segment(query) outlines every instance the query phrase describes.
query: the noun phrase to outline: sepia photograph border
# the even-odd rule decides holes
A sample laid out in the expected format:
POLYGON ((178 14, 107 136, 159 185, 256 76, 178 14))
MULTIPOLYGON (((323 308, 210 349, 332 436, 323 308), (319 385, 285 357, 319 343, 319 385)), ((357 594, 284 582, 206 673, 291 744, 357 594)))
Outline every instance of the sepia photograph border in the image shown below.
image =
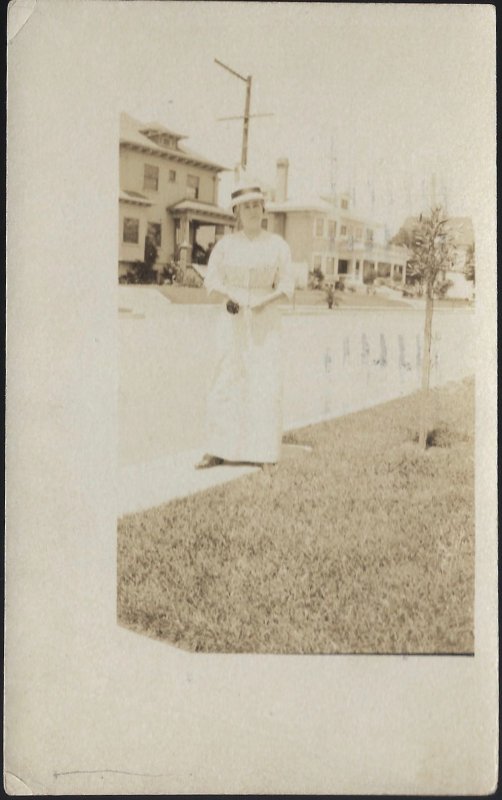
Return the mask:
MULTIPOLYGON (((18 1, 9 6, 8 55, 7 337, 6 450, 7 477, 4 759, 4 785, 8 794, 308 793, 313 794, 489 794, 497 783, 497 750, 496 259, 495 85, 495 10, 490 6, 355 5, 379 22, 384 14, 406 14, 409 24, 434 25, 434 14, 466 15, 472 36, 478 82, 471 101, 479 116, 478 183, 473 185, 477 260, 486 267, 476 277, 476 569, 474 658, 394 656, 310 656, 190 654, 118 627, 116 620, 116 537, 118 478, 117 188, 119 184, 117 150, 121 49, 129 46, 128 3, 46 0, 31 4, 18 1)), ((157 13, 184 17, 198 11, 200 3, 132 3, 154 32, 157 13)), ((347 4, 308 4, 312 15, 356 13, 347 4)), ((214 3, 214 13, 240 13, 240 3, 214 3)), ((295 4, 282 4, 285 13, 295 13, 295 4)))

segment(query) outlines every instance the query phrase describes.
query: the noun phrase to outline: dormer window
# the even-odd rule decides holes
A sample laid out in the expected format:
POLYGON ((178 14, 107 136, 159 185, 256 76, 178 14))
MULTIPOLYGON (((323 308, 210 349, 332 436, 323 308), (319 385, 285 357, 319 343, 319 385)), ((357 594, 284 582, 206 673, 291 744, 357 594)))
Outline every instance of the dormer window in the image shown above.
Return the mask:
POLYGON ((163 146, 170 149, 176 149, 177 147, 177 141, 175 137, 167 135, 163 135, 159 143, 163 146))
POLYGON ((152 129, 145 129, 141 132, 148 138, 156 144, 167 149, 178 149, 178 136, 158 130, 152 129))

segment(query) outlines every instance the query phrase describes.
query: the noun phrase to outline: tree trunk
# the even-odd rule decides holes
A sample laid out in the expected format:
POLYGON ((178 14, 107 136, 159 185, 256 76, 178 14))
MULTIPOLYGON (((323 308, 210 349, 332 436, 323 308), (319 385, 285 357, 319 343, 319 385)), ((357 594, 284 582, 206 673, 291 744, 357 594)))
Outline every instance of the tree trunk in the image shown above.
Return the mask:
POLYGON ((430 380, 431 350, 432 328, 433 304, 432 283, 427 281, 426 290, 425 325, 424 332, 424 348, 422 366, 422 378, 421 401, 420 418, 419 441, 419 447, 425 450, 427 445, 427 439, 429 420, 429 384, 430 380))

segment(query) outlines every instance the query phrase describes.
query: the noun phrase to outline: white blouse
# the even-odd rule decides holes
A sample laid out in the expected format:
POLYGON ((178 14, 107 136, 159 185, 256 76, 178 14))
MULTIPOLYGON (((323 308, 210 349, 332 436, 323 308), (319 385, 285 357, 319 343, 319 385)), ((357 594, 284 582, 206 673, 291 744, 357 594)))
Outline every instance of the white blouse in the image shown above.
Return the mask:
POLYGON ((295 280, 291 264, 290 248, 284 239, 278 235, 262 230, 256 238, 248 238, 242 230, 225 236, 217 242, 211 254, 204 284, 209 294, 214 291, 230 296, 240 304, 248 306, 260 300, 275 290, 282 292, 290 301, 293 297, 295 280))

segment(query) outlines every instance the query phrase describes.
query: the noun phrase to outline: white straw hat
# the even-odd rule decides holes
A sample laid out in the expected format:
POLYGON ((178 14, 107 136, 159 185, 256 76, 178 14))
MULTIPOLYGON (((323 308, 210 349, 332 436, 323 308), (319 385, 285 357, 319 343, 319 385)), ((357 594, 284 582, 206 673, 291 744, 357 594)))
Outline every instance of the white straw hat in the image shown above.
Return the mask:
POLYGON ((243 203, 255 200, 259 200, 265 203, 265 197, 259 184, 255 181, 248 180, 242 180, 236 185, 231 194, 231 201, 232 209, 243 203))

